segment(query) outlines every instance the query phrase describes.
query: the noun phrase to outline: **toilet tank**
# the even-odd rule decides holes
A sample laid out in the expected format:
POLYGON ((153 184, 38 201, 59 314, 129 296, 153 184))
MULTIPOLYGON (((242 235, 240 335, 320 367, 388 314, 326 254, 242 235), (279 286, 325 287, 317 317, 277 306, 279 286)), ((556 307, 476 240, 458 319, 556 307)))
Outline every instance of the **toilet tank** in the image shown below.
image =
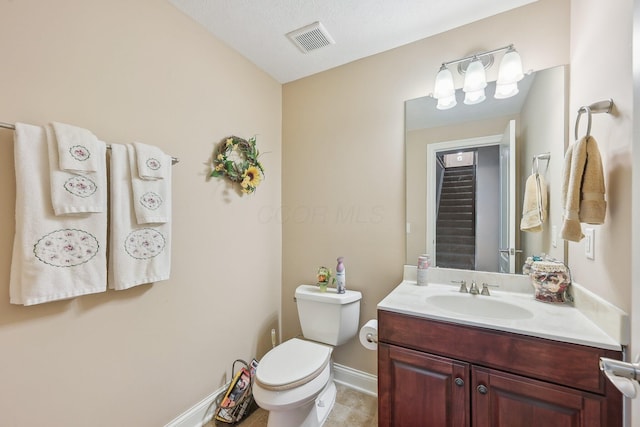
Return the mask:
POLYGON ((331 288, 322 293, 319 287, 314 285, 301 285, 296 289, 295 296, 300 322, 304 338, 335 346, 343 344, 357 334, 359 324, 360 302, 362 295, 359 291, 348 290, 342 294, 338 294, 336 290, 331 288))

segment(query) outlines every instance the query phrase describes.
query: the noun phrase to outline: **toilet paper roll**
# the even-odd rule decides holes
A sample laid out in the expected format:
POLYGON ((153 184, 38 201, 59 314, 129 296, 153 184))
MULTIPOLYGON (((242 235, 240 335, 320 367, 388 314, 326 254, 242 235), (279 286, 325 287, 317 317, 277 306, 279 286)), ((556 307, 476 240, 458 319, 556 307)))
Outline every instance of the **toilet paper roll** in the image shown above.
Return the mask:
POLYGON ((360 330, 359 335, 359 339, 362 346, 369 350, 377 350, 377 341, 378 327, 376 319, 370 319, 360 330))

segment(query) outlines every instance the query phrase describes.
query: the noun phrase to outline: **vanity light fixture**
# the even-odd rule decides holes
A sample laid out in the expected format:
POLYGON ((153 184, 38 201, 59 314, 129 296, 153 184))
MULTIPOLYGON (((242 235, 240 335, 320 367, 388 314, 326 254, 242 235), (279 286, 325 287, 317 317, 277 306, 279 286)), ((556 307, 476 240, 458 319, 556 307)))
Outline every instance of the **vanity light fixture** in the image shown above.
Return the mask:
POLYGON ((463 90, 465 93, 464 103, 468 105, 474 105, 483 102, 486 98, 484 89, 487 86, 486 73, 484 65, 477 57, 474 57, 466 69, 463 90))
POLYGON ((517 82, 521 80, 524 76, 523 71, 522 64, 520 56, 511 45, 505 54, 500 64, 496 86, 495 98, 502 99, 516 95, 519 91, 518 90, 517 82))
POLYGON ((436 77, 434 92, 434 97, 438 100, 437 104, 437 108, 443 110, 451 108, 457 104, 455 96, 455 89, 453 81, 453 77, 451 71, 443 64, 436 77))
POLYGON ((502 51, 506 51, 501 61, 496 84, 496 91, 494 95, 495 99, 504 99, 518 94, 518 83, 524 76, 521 59, 512 44, 500 48, 476 54, 463 58, 443 63, 436 77, 433 96, 438 100, 437 108, 442 110, 452 108, 457 104, 455 97, 455 89, 452 72, 447 67, 453 64, 458 64, 458 72, 465 75, 463 87, 465 93, 464 104, 471 105, 481 103, 486 99, 485 90, 487 83, 485 70, 493 64, 493 55, 502 51))

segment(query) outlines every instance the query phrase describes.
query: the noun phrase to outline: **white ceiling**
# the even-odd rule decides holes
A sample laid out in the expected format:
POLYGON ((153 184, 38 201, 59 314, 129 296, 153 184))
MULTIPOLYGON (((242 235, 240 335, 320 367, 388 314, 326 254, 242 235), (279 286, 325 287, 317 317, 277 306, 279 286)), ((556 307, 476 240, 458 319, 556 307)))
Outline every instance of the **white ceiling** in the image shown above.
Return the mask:
POLYGON ((397 47, 533 2, 538 0, 291 0, 168 0, 174 5, 203 26, 215 36, 237 51, 282 84, 397 47), (287 33, 317 21, 321 22, 336 43, 304 54, 286 37, 287 33))

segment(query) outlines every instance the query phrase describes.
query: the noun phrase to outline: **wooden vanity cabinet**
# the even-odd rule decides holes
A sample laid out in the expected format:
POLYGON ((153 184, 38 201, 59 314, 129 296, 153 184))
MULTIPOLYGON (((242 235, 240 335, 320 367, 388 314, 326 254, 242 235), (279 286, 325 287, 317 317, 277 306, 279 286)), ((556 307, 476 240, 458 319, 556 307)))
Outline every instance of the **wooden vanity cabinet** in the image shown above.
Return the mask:
POLYGON ((379 427, 525 427, 532 426, 571 427, 622 426, 622 395, 601 374, 598 363, 600 356, 621 360, 622 352, 614 351, 439 321, 379 310, 378 315, 378 395, 379 427))

